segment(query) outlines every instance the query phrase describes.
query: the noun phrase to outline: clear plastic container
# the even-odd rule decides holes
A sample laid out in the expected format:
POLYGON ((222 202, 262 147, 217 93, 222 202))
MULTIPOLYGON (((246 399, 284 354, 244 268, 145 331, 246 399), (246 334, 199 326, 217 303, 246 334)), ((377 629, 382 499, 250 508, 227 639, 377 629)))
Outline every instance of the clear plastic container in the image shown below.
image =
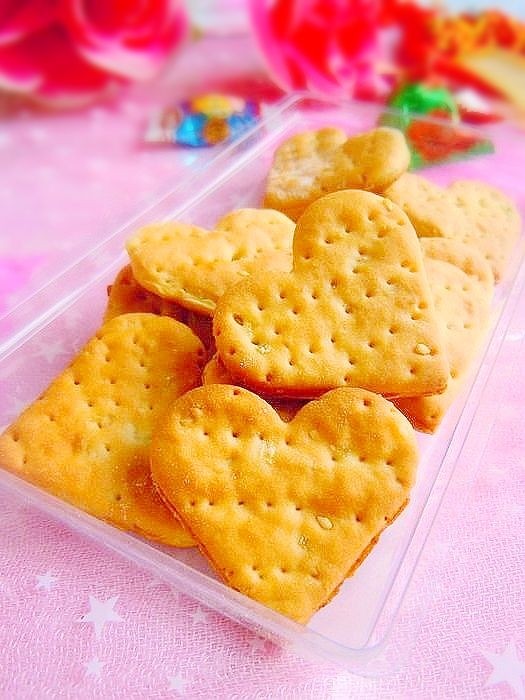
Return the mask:
MULTIPOLYGON (((391 641, 392 626, 444 494, 458 464, 467 437, 484 442, 497 411, 497 396, 489 379, 497 373, 498 355, 514 310, 520 299, 525 276, 523 236, 517 245, 511 266, 495 294, 490 334, 461 396, 457 399, 434 436, 417 434, 422 452, 417 481, 407 508, 383 535, 356 573, 343 584, 338 594, 303 627, 232 590, 218 580, 196 549, 182 550, 163 547, 121 531, 0 470, 0 486, 149 570, 192 597, 282 645, 291 645, 298 654, 337 662, 355 672, 372 676, 389 670, 399 662, 399 650, 391 641)), ((329 125, 340 126, 351 135, 375 126, 381 111, 375 106, 351 102, 342 104, 296 95, 271 108, 260 125, 195 173, 189 172, 186 181, 102 240, 94 249, 0 321, 0 379, 3 399, 0 408, 0 426, 6 425, 42 391, 100 325, 106 301, 106 287, 126 261, 124 242, 139 226, 152 221, 175 219, 210 227, 223 214, 236 208, 260 204, 265 179, 276 145, 295 132, 329 125)), ((507 125, 488 131, 496 152, 426 169, 423 174, 440 185, 459 178, 481 179, 506 191, 524 212, 525 196, 521 188, 521 163, 525 161, 525 140, 520 132, 507 125)))

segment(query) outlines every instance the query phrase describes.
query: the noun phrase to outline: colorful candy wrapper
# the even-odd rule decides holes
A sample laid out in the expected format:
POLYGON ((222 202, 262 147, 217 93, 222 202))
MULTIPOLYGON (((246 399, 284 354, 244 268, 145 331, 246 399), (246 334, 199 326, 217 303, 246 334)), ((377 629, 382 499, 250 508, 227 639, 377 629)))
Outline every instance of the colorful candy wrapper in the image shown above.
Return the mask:
POLYGON ((421 84, 410 84, 403 87, 392 96, 387 105, 395 111, 385 113, 380 117, 379 124, 400 129, 404 133, 411 152, 411 170, 453 160, 459 160, 482 154, 492 153, 494 149, 492 142, 487 138, 465 127, 461 123, 457 104, 452 94, 446 89, 439 87, 428 87, 421 84))
POLYGON ((494 104, 487 99, 477 91, 475 89, 466 87, 459 90, 454 93, 457 103, 460 116, 462 121, 472 125, 482 125, 496 123, 503 120, 503 115, 495 109, 494 104))
POLYGON ((145 136, 145 141, 152 144, 156 143, 173 144, 195 147, 204 147, 234 140, 257 122, 260 116, 260 105, 255 101, 219 94, 205 94, 184 102, 167 107, 152 117, 145 136))

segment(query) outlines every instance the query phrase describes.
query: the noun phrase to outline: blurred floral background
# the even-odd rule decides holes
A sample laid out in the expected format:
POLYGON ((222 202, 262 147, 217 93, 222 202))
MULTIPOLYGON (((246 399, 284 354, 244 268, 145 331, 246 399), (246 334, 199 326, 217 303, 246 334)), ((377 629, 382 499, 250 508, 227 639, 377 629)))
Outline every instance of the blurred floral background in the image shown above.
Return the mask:
POLYGON ((303 89, 334 96, 385 99, 403 82, 416 80, 457 89, 465 86, 492 98, 502 98, 522 109, 524 98, 520 96, 525 62, 525 11, 519 3, 457 2, 419 2, 412 0, 192 0, 1 0, 0 5, 0 89, 8 95, 53 108, 71 108, 114 96, 119 87, 134 81, 150 81, 182 52, 187 44, 208 35, 249 34, 263 56, 269 78, 284 91, 303 89))
POLYGON ((160 0, 153 2, 128 1, 92 2, 85 0, 3 0, 0 6, 0 85, 4 90, 57 106, 76 106, 101 96, 113 86, 129 80, 147 80, 156 74, 169 55, 176 49, 187 33, 188 21, 186 9, 182 0, 160 0))

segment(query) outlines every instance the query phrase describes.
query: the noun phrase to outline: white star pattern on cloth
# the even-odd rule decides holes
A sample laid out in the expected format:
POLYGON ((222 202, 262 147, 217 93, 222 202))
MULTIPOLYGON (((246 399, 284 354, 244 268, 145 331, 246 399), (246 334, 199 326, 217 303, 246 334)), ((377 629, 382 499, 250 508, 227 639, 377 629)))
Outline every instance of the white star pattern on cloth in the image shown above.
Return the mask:
POLYGON ((28 131, 28 134, 33 141, 40 143, 47 141, 49 139, 50 135, 49 131, 45 128, 36 126, 32 128, 28 131))
POLYGON ((29 402, 27 399, 21 399, 13 396, 10 403, 11 409, 15 416, 19 415, 27 406, 29 402))
POLYGON ((103 602, 98 600, 90 595, 89 597, 90 607, 90 611, 79 619, 78 622, 89 622, 93 623, 96 636, 99 640, 105 624, 109 622, 122 622, 123 620, 113 609, 116 602, 119 596, 115 596, 103 602))
POLYGON ((145 588, 148 589, 155 588, 161 586, 167 586, 168 584, 164 580, 154 577, 145 585, 145 588))
POLYGON ((492 672, 485 684, 485 687, 496 685, 505 681, 513 689, 520 698, 525 697, 524 687, 522 678, 525 674, 525 662, 518 658, 515 642, 511 640, 504 651, 499 654, 491 652, 481 652, 486 659, 492 666, 492 672))
POLYGON ((169 676, 168 681, 169 679, 169 690, 174 690, 180 693, 184 692, 187 681, 179 675, 169 676))
POLYGON ((41 180, 45 180, 49 181, 53 180, 56 172, 54 168, 49 166, 42 166, 36 170, 36 174, 41 180))
POLYGON ((4 598, 12 602, 18 602, 18 595, 13 594, 9 586, 4 578, 0 578, 0 597, 4 598))
POLYGON ((92 676, 100 680, 102 668, 106 663, 101 661, 95 656, 91 661, 83 663, 86 668, 86 676, 92 676))
POLYGON ((257 653, 266 653, 266 640, 263 638, 258 636, 254 636, 248 639, 248 643, 252 652, 257 653))
POLYGON ((87 167, 91 170, 95 172, 103 172, 108 170, 110 166, 109 162, 107 160, 100 158, 91 158, 87 163, 87 167))
POLYGON ((55 148, 54 147, 54 152, 58 157, 63 158, 69 158, 72 154, 72 150, 70 146, 65 145, 63 146, 59 146, 55 148))
POLYGON ((41 345, 37 353, 37 357, 43 357, 50 364, 58 357, 65 355, 67 351, 60 340, 56 340, 54 341, 44 341, 41 345))
MULTIPOLYGON (((84 316, 84 312, 79 308, 72 307, 67 310, 62 319, 62 322, 65 328, 69 330, 77 330, 77 328, 81 323, 84 316)), ((83 344, 83 341, 80 341, 80 344, 83 344)))
POLYGON ((513 502, 508 502, 502 507, 502 511, 505 516, 516 519, 525 516, 525 506, 515 501, 511 501, 513 502))
POLYGON ((201 607, 197 607, 191 614, 190 612, 190 617, 194 625, 197 624, 206 624, 208 620, 207 621, 207 616, 201 607))
POLYGON ((45 574, 36 576, 37 580, 36 589, 42 589, 46 591, 51 591, 54 583, 58 580, 57 577, 53 576, 51 572, 47 571, 45 574))

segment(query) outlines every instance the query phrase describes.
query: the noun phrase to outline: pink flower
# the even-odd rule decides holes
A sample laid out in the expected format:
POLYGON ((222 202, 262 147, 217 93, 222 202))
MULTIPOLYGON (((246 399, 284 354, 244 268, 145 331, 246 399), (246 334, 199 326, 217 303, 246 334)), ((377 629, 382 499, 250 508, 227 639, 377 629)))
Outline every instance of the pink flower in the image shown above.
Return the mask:
POLYGON ((379 46, 379 24, 381 0, 250 0, 252 25, 269 68, 275 81, 286 90, 295 89, 307 89, 313 92, 337 96, 364 95, 376 95, 384 90, 376 66, 379 46))
POLYGON ((133 80, 145 80, 153 76, 186 34, 188 23, 182 0, 0 0, 0 88, 57 106, 73 106, 85 103, 100 95, 113 85, 133 80))

